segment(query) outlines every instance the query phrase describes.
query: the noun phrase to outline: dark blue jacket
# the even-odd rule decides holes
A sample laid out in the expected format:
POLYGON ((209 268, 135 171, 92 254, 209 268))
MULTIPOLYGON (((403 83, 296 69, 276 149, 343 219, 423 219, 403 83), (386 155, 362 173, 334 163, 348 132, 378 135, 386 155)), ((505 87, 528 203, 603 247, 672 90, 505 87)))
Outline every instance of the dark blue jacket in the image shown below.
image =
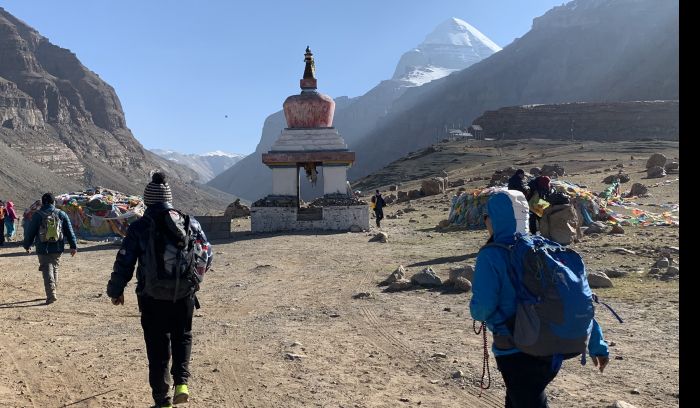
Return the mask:
MULTIPOLYGON (((146 250, 149 239, 149 221, 142 218, 130 224, 119 251, 116 258, 111 276, 107 286, 107 293, 109 297, 114 298, 118 297, 123 294, 124 289, 129 281, 133 278, 134 270, 136 269, 137 284, 136 289, 137 295, 142 295, 145 283, 143 278, 144 276, 144 268, 148 266, 145 258, 146 250), (138 268, 135 267, 138 260, 138 268)), ((155 218, 157 214, 165 210, 174 209, 170 203, 156 203, 148 206, 143 216, 155 218)), ((192 217, 190 217, 192 230, 201 240, 206 242, 206 237, 203 232, 199 223, 192 217)))
POLYGON ((59 209, 59 216, 62 222, 62 228, 63 240, 50 243, 44 243, 40 242, 39 231, 42 221, 42 213, 50 213, 56 209, 54 205, 42 205, 39 211, 35 212, 25 231, 25 237, 23 243, 23 247, 28 251, 34 243, 37 254, 59 253, 63 253, 66 239, 71 249, 77 249, 77 240, 68 215, 63 211, 59 209))

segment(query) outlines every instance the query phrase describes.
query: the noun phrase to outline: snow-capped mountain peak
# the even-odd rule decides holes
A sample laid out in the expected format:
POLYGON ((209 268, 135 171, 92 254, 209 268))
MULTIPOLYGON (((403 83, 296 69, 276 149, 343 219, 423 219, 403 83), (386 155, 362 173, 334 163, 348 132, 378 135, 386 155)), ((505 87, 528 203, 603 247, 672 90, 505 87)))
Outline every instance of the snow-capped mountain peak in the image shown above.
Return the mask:
POLYGON ((431 33, 427 35, 424 41, 414 49, 405 53, 401 58, 397 66, 392 79, 406 81, 409 86, 419 86, 436 79, 446 76, 455 71, 464 69, 502 49, 477 29, 463 20, 453 17, 438 25, 431 33))
POLYGON ((245 155, 225 152, 219 150, 201 154, 184 154, 172 150, 162 149, 152 149, 151 151, 157 155, 165 159, 182 164, 190 168, 198 174, 201 182, 207 182, 233 165, 245 157, 245 155))

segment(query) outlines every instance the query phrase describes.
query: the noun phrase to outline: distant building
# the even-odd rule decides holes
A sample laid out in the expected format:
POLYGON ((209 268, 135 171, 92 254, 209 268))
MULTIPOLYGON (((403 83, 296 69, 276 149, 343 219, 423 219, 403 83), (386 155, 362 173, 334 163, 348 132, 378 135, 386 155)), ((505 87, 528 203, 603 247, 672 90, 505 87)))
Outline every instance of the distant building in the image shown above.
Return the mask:
POLYGON ((481 126, 480 125, 476 125, 472 124, 468 129, 468 131, 475 139, 479 140, 483 139, 483 130, 481 126))

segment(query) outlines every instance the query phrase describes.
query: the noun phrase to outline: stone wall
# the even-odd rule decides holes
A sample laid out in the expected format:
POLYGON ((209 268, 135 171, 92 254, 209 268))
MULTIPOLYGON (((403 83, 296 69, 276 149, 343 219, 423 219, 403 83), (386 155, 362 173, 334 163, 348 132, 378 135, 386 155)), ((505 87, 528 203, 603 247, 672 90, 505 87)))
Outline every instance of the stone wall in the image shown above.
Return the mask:
POLYGON ((365 230, 369 230, 369 215, 368 206, 364 205, 358 206, 331 206, 322 208, 323 214, 322 220, 298 221, 297 216, 297 208, 293 207, 251 207, 251 229, 253 233, 288 231, 323 230, 348 231, 352 225, 356 225, 365 230))
POLYGON ((199 222, 208 240, 223 239, 231 237, 231 218, 226 216, 195 216, 194 218, 199 222))
POLYGON ((482 127, 484 137, 503 139, 545 138, 550 139, 569 139, 580 140, 598 140, 602 141, 625 140, 636 140, 643 138, 679 140, 679 101, 648 101, 597 103, 576 103, 514 106, 486 112, 472 123, 482 127))

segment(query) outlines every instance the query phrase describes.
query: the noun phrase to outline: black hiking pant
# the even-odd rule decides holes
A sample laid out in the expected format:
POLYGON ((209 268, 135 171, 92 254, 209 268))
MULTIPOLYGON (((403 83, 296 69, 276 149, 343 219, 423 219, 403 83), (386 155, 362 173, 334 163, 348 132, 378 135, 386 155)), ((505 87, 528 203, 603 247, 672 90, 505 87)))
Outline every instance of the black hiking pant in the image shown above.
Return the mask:
POLYGON ((170 361, 172 350, 172 365, 170 371, 175 385, 187 384, 190 374, 188 369, 191 355, 192 337, 191 333, 194 304, 194 296, 189 296, 175 302, 167 300, 158 300, 144 296, 139 296, 138 301, 149 366, 149 382, 152 389, 152 395, 156 404, 163 404, 170 401, 168 378, 168 365, 170 361))
POLYGON ((5 221, 3 217, 1 220, 0 218, 0 245, 4 245, 5 241, 5 221))
POLYGON ((377 227, 380 227, 380 222, 384 217, 382 208, 375 208, 374 210, 376 218, 376 223, 377 227))
POLYGON ((558 375, 559 367, 552 371, 552 358, 535 357, 518 351, 518 353, 496 357, 497 366, 504 380, 506 387, 506 393, 505 408, 548 408, 545 387, 558 375))

